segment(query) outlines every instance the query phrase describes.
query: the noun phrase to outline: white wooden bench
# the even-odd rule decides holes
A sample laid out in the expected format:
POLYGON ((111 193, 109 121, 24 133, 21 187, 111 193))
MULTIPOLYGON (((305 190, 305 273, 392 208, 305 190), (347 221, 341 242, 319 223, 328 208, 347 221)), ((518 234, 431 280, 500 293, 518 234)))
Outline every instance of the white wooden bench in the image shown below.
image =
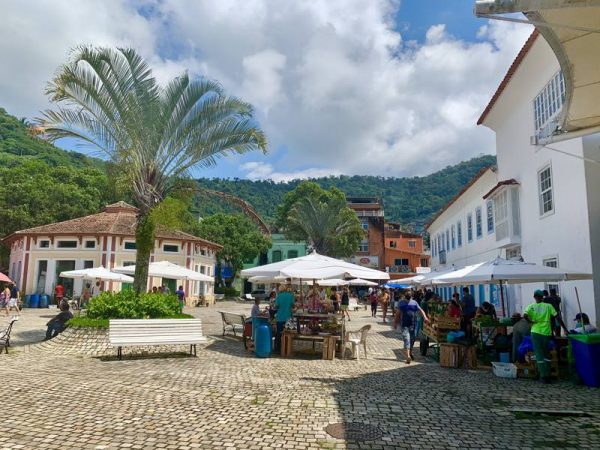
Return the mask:
POLYGON ((118 357, 122 359, 122 347, 135 346, 164 345, 169 345, 190 344, 190 354, 196 355, 196 345, 207 341, 202 332, 201 319, 117 319, 109 321, 109 341, 112 345, 117 347, 118 357))
POLYGON ((231 328, 231 331, 233 331, 234 336, 237 336, 236 331, 236 327, 240 327, 243 332, 245 320, 245 316, 240 314, 231 313, 223 311, 219 311, 222 317, 223 337, 228 328, 231 328))

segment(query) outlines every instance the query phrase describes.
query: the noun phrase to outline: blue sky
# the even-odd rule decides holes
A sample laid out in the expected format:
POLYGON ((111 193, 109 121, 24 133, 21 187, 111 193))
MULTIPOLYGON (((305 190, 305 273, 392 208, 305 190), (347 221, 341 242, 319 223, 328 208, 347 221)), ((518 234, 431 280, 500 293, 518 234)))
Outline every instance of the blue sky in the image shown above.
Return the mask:
MULTIPOLYGON (((0 105, 15 115, 33 117, 49 106, 42 90, 73 46, 84 43, 135 47, 150 63, 162 83, 186 70, 193 76, 204 76, 219 80, 228 92, 251 102, 270 142, 269 155, 253 154, 221 159, 217 167, 198 172, 197 176, 284 180, 338 174, 367 174, 391 176, 422 175, 482 153, 494 153, 494 135, 474 123, 530 31, 526 26, 481 20, 473 16, 473 0, 311 0, 288 3, 284 8, 279 0, 225 0, 215 1, 169 0, 125 0, 74 2, 63 0, 35 3, 12 1, 3 3, 5 13, 0 18, 0 52, 4 58, 0 70, 0 105)), ((72 142, 62 142, 62 147, 73 148, 72 142)))

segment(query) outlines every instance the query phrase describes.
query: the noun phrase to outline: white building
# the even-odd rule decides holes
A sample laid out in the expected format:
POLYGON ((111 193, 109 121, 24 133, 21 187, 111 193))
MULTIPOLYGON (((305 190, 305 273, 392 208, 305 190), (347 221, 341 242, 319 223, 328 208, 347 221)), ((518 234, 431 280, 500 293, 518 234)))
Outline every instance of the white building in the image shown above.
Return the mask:
MULTIPOLYGON (((427 227, 430 237, 432 270, 441 271, 453 268, 457 269, 480 262, 492 260, 498 256, 504 256, 496 244, 494 213, 494 205, 492 200, 485 200, 482 195, 494 188, 498 182, 496 167, 490 167, 481 170, 434 218, 427 227)), ((469 287, 476 300, 477 304, 487 301, 500 305, 495 286, 469 286, 469 287)), ((442 298, 449 300, 455 288, 448 287, 439 287, 435 290, 442 298)))
MULTIPOLYGON (((495 252, 490 251, 465 259, 464 264, 488 260, 490 255, 511 258, 523 258, 524 261, 597 274, 593 281, 564 282, 553 286, 532 283, 513 287, 509 293, 509 312, 520 311, 531 302, 534 290, 556 287, 563 300, 563 316, 570 325, 578 309, 575 291, 577 286, 583 311, 588 313, 592 322, 597 321, 600 302, 600 134, 590 135, 544 146, 534 144, 554 131, 565 97, 565 85, 557 59, 546 41, 535 31, 525 44, 478 121, 496 132, 497 166, 497 184, 490 189, 483 188, 479 192, 481 205, 489 205, 488 201, 493 201, 495 252)), ((451 211, 458 213, 459 208, 449 207, 431 226, 432 246, 443 227, 452 222, 451 211), (449 222, 442 221, 446 216, 449 222)), ((477 194, 473 192, 477 183, 463 193, 465 204, 475 206, 477 194)), ((441 264, 439 258, 433 257, 433 266, 441 264)), ((493 243, 486 239, 486 246, 493 243)))

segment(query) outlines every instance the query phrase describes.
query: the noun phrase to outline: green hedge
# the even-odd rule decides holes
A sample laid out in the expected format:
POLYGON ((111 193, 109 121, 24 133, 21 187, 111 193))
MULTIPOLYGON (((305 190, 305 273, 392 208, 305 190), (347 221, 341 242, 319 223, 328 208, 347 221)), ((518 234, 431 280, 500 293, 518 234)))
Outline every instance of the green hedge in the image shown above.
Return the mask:
POLYGON ((82 317, 74 317, 68 321, 68 326, 75 328, 109 328, 109 319, 99 319, 89 318, 84 316, 82 317))
POLYGON ((239 291, 232 287, 215 287, 214 292, 216 294, 223 294, 227 297, 239 297, 240 293, 239 291))
POLYGON ((97 297, 92 299, 88 305, 86 317, 92 319, 137 319, 160 318, 169 318, 179 316, 180 312, 180 305, 177 299, 176 295, 166 295, 158 293, 143 293, 138 296, 133 290, 126 290, 117 293, 107 292, 103 292, 97 297))

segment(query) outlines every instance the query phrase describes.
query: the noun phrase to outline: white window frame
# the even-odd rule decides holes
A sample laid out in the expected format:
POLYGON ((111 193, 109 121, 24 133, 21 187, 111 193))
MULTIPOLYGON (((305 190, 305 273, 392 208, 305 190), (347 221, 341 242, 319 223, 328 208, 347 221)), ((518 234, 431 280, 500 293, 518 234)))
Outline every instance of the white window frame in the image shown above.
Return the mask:
POLYGON ((454 224, 452 225, 451 226, 451 242, 452 250, 455 250, 456 248, 456 228, 454 224))
POLYGON ((97 248, 97 243, 96 239, 87 239, 83 241, 83 248, 87 250, 93 250, 97 248), (88 242, 92 242, 93 243, 93 247, 88 247, 87 244, 88 242))
POLYGON ((368 253, 369 251, 369 241, 368 239, 364 239, 360 242, 358 251, 361 252, 368 253))
POLYGON ((40 249, 47 250, 51 248, 52 246, 50 239, 42 239, 38 241, 37 248, 40 249), (41 245, 42 242, 48 242, 48 246, 44 247, 42 246, 41 245))
POLYGON ((486 203, 486 224, 487 234, 493 234, 495 230, 494 213, 494 204, 493 200, 488 200, 486 203))
MULTIPOLYGON (((559 260, 558 255, 552 255, 543 258, 542 263, 544 266, 559 268, 559 260)), ((550 291, 550 289, 556 289, 557 295, 561 296, 560 295, 560 285, 557 281, 556 283, 545 283, 546 290, 550 291)))
POLYGON ((548 137, 553 130, 549 126, 559 115, 565 100, 565 96, 566 92, 564 78, 561 70, 555 73, 544 87, 533 100, 534 134, 539 137, 548 137))
POLYGON ((467 242, 469 243, 473 242, 473 217, 472 213, 468 213, 467 216, 467 242))
POLYGON ((416 248, 416 240, 409 240, 408 243, 408 247, 411 248, 416 248))
POLYGON ((447 228, 445 232, 446 246, 446 250, 447 252, 450 251, 450 232, 448 228, 447 228))
POLYGON ((137 248, 133 249, 130 249, 126 248, 126 244, 131 243, 133 243, 135 246, 136 242, 133 240, 124 240, 123 243, 123 251, 134 252, 138 249, 137 248))
POLYGON ((77 239, 62 239, 56 241, 55 248, 58 250, 75 250, 79 249, 79 245, 77 239), (75 242, 75 246, 73 247, 60 247, 60 243, 62 243, 63 242, 75 242))
POLYGON ((163 253, 168 253, 175 254, 180 253, 182 248, 181 247, 179 244, 165 243, 164 242, 161 249, 163 253), (165 246, 177 247, 176 248, 178 249, 176 251, 166 250, 165 251, 165 246))
POLYGON ((540 219, 548 216, 554 214, 555 210, 555 201, 553 193, 554 189, 552 165, 548 164, 538 170, 537 174, 538 196, 539 205, 539 209, 540 219), (551 209, 544 211, 544 196, 548 192, 550 195, 551 209), (545 186, 542 185, 542 174, 547 171, 549 171, 549 185, 545 186))
POLYGON ((457 246, 458 248, 462 247, 463 236, 462 233, 462 222, 460 219, 457 223, 457 246))
POLYGON ((481 207, 477 207, 475 211, 475 230, 476 238, 480 240, 483 236, 483 230, 482 213, 482 209, 481 207))

